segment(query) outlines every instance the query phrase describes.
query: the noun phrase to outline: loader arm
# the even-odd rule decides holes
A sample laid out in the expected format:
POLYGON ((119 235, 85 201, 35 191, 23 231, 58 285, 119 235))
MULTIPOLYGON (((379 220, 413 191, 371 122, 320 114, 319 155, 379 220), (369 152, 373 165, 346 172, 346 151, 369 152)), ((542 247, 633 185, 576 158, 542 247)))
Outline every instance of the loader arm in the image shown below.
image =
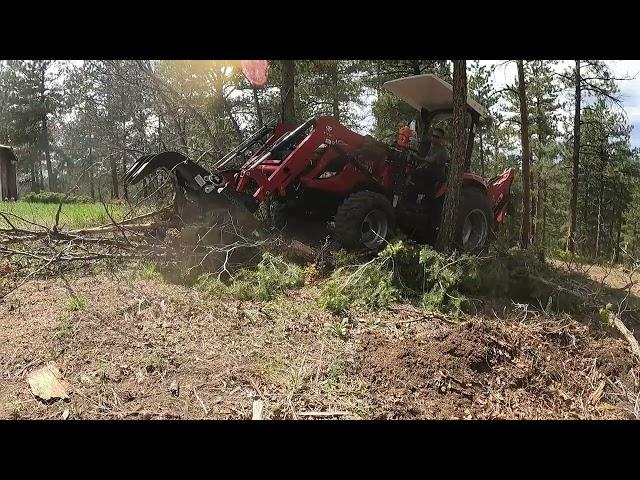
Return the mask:
POLYGON ((291 183, 300 178, 300 176, 309 165, 314 151, 323 144, 331 145, 343 142, 355 148, 361 147, 365 138, 343 126, 333 117, 322 116, 310 119, 275 143, 268 151, 253 161, 241 171, 237 191, 244 191, 252 179, 259 186, 253 196, 259 202, 264 202, 267 198, 275 193, 284 196, 287 188, 291 183), (258 168, 263 163, 269 160, 274 153, 286 148, 309 129, 312 129, 290 154, 268 175, 258 168))

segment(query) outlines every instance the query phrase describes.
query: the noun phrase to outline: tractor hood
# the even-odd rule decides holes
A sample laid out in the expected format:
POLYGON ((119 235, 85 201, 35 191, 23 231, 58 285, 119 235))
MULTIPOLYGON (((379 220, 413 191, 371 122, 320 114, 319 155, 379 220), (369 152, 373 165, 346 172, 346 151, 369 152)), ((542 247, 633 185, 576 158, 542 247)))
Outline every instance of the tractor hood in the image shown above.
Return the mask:
MULTIPOLYGON (((423 108, 429 111, 446 110, 453 110, 453 89, 450 84, 431 74, 425 74, 393 80, 384 83, 383 87, 420 112, 423 108)), ((469 97, 467 97, 467 103, 468 107, 482 117, 486 115, 486 109, 477 102, 469 97)))

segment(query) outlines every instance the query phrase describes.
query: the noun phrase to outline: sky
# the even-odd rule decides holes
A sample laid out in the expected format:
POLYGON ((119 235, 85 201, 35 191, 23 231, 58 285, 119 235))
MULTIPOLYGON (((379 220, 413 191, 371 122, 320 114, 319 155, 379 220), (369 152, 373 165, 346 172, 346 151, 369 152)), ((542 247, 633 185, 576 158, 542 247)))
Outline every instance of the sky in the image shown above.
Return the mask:
MULTIPOLYGON (((640 60, 621 60, 619 61, 607 61, 613 73, 616 78, 629 77, 635 77, 634 79, 617 81, 618 86, 620 90, 620 97, 622 101, 622 105, 627 115, 629 124, 634 127, 631 133, 631 139, 632 147, 640 147, 640 60)), ((514 62, 509 62, 503 66, 504 60, 483 60, 479 64, 488 65, 498 65, 494 74, 494 79, 498 88, 507 84, 513 84, 517 74, 517 69, 514 62)), ((558 66, 558 70, 563 70, 574 61, 563 61, 558 66)))

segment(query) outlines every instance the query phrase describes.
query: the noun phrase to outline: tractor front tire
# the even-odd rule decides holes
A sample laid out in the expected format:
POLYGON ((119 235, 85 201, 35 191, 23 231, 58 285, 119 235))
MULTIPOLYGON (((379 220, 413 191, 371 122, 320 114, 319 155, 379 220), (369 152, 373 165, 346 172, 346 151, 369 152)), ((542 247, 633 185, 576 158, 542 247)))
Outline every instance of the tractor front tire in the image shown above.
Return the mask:
POLYGON ((485 250, 493 239, 494 235, 494 230, 495 218, 487 196, 485 192, 479 188, 469 187, 463 187, 461 194, 458 218, 455 233, 455 240, 456 248, 464 252, 473 253, 479 253, 485 250))
POLYGON ((383 248, 392 234, 396 221, 395 214, 392 204, 384 195, 370 191, 361 191, 353 194, 346 198, 338 210, 335 217, 335 238, 340 245, 349 250, 365 249, 377 251, 383 248))

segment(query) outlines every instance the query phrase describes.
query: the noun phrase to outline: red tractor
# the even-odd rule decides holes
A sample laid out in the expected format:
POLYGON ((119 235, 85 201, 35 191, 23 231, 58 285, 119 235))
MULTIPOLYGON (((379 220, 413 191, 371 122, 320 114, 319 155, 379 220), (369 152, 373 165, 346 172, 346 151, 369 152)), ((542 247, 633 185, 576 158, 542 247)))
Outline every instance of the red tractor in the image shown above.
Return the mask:
MULTIPOLYGON (((334 238, 344 247, 350 249, 365 248, 375 250, 382 247, 398 228, 416 240, 427 243, 433 242, 437 234, 447 182, 440 183, 431 199, 407 193, 412 190, 412 173, 425 161, 419 151, 409 147, 404 140, 388 145, 348 129, 332 117, 320 116, 309 119, 297 127, 280 123, 266 125, 218 161, 211 173, 179 153, 167 152, 141 157, 127 172, 125 180, 134 184, 160 168, 175 174, 177 190, 185 194, 184 198, 196 203, 205 211, 209 205, 220 205, 220 199, 242 204, 277 226, 305 218, 334 223, 334 238)), ((456 246, 463 251, 475 251, 484 248, 491 238, 495 225, 504 221, 515 171, 510 168, 488 182, 478 175, 465 172, 456 232, 456 246)), ((387 82, 383 86, 420 112, 425 132, 437 121, 451 117, 453 103, 452 86, 433 75, 420 75, 387 82)), ((465 165, 470 163, 475 128, 485 109, 472 99, 468 99, 467 106, 469 129, 465 165)), ((406 127, 401 133, 406 136, 406 127)))

